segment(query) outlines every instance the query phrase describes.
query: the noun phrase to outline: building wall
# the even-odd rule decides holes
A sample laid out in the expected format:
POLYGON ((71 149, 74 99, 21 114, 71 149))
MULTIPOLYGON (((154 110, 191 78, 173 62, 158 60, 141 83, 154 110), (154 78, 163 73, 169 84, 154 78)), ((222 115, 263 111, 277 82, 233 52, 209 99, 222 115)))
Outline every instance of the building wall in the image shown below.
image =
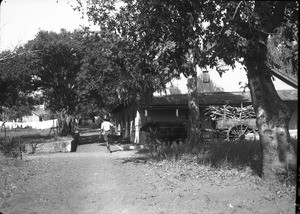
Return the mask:
POLYGON ((176 110, 176 108, 172 109, 147 109, 143 108, 139 109, 136 104, 133 104, 128 106, 124 109, 118 112, 113 114, 115 124, 118 128, 123 138, 129 138, 131 142, 137 143, 141 143, 147 141, 147 134, 139 129, 148 122, 163 121, 187 121, 187 109, 180 109, 176 110))
POLYGON ((131 104, 121 111, 118 112, 113 114, 115 126, 118 128, 123 138, 129 138, 130 140, 130 141, 134 142, 135 130, 135 120, 137 112, 137 105, 135 104, 131 104))
POLYGON ((38 122, 42 121, 40 117, 38 115, 34 114, 33 114, 29 116, 26 116, 22 117, 22 122, 38 122))
POLYGON ((142 126, 149 122, 168 121, 180 121, 185 122, 188 118, 188 114, 187 109, 178 109, 174 107, 167 109, 147 109, 143 108, 139 109, 140 124, 137 127, 137 131, 139 132, 137 135, 139 139, 135 141, 137 142, 135 143, 144 143, 149 141, 148 137, 146 132, 138 130, 142 127, 142 126))
MULTIPOLYGON (((129 138, 131 142, 138 143, 142 143, 147 141, 147 134, 139 129, 148 122, 165 121, 181 121, 183 122, 188 120, 188 109, 178 109, 176 112, 176 108, 173 107, 168 109, 149 109, 141 108, 140 110, 136 104, 133 104, 114 114, 113 113, 115 125, 118 127, 123 138, 129 138)), ((298 117, 298 104, 295 102, 287 104, 291 107, 293 113, 290 121, 289 128, 297 131, 298 117)), ((205 107, 200 107, 200 119, 202 124, 202 128, 207 129, 213 129, 213 123, 210 119, 205 116, 205 107)))
POLYGON ((148 116, 147 121, 186 121, 188 118, 187 110, 185 109, 181 109, 171 108, 169 109, 148 109, 148 116))

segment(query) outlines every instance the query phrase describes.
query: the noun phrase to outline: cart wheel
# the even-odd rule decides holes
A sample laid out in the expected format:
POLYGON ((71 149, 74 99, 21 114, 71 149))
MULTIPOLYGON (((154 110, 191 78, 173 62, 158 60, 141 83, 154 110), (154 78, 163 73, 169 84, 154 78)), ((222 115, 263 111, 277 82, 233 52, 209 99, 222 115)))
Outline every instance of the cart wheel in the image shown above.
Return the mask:
POLYGON ((238 125, 230 128, 229 129, 227 133, 227 140, 239 140, 237 139, 243 140, 247 138, 245 137, 249 134, 252 134, 253 136, 254 141, 256 137, 256 131, 252 127, 244 125, 238 125))

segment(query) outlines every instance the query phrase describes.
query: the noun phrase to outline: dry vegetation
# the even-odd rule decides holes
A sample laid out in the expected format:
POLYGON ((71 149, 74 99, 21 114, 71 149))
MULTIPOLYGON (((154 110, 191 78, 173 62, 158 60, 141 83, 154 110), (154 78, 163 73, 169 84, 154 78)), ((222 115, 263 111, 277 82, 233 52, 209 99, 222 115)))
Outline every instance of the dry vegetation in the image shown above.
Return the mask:
MULTIPOLYGON (((295 195, 296 176, 296 172, 290 170, 288 174, 284 174, 278 181, 268 182, 261 179, 262 167, 262 159, 260 145, 260 141, 249 141, 245 140, 229 141, 211 141, 196 149, 191 150, 186 146, 180 146, 173 148, 164 147, 150 153, 149 158, 146 162, 152 165, 155 169, 159 169, 166 174, 180 180, 188 178, 212 180, 216 178, 219 182, 246 181, 256 185, 271 188, 280 198, 284 195, 295 195)), ((297 139, 293 139, 293 144, 296 150, 297 139)))
POLYGON ((2 157, 0 153, 0 201, 7 198, 11 197, 13 194, 14 190, 18 188, 17 184, 20 180, 23 181, 29 178, 30 174, 28 168, 26 167, 27 163, 26 161, 23 161, 19 159, 13 158, 2 157))
POLYGON ((206 110, 205 115, 209 117, 210 117, 211 120, 216 120, 219 118, 233 118, 246 119, 255 118, 255 114, 253 106, 251 105, 243 107, 237 107, 226 105, 222 105, 224 106, 209 106, 206 110))
POLYGON ((21 160, 22 156, 24 152, 25 144, 31 145, 32 151, 36 148, 38 144, 63 139, 52 133, 49 135, 51 129, 15 129, 11 130, 7 129, 6 132, 3 130, 1 130, 0 135, 0 200, 12 196, 13 190, 18 188, 16 184, 20 180, 24 180, 30 178, 30 169, 32 166, 28 165, 26 161, 21 160))
POLYGON ((5 130, 1 129, 0 136, 0 199, 8 198, 8 197, 12 196, 14 189, 17 189, 16 183, 20 180, 24 180, 28 178, 28 171, 25 166, 26 162, 21 160, 20 149, 24 148, 22 145, 26 143, 32 144, 33 147, 39 142, 43 142, 48 139, 53 138, 53 136, 49 136, 49 129, 42 130, 28 129, 23 129, 5 130))
POLYGON ((30 145, 32 151, 34 152, 38 144, 45 143, 55 140, 56 141, 62 140, 65 138, 59 136, 55 133, 49 129, 33 129, 27 128, 29 129, 11 129, 13 130, 7 129, 6 131, 2 130, 0 130, 0 152, 4 155, 10 157, 17 157, 21 155, 20 151, 25 152, 25 146, 26 144, 30 145))

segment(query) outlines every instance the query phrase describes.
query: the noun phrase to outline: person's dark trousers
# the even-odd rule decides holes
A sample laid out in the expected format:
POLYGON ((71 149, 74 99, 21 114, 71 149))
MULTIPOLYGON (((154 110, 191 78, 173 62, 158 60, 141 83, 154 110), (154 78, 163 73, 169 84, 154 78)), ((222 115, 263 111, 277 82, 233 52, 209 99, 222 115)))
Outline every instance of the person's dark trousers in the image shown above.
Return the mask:
POLYGON ((104 139, 106 142, 106 146, 109 152, 112 153, 110 149, 110 138, 109 131, 108 131, 104 133, 104 139))

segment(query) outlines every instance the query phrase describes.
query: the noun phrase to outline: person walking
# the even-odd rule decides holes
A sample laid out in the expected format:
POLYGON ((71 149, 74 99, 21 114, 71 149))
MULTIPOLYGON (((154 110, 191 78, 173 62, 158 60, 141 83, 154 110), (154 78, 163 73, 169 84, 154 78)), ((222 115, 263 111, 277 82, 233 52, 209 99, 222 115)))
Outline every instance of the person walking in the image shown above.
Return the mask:
POLYGON ((106 117, 105 115, 104 120, 101 125, 100 133, 104 136, 104 140, 106 141, 106 146, 109 152, 112 153, 112 151, 110 149, 110 141, 111 141, 110 137, 112 133, 112 130, 114 130, 114 126, 113 125, 109 120, 107 116, 106 117))

